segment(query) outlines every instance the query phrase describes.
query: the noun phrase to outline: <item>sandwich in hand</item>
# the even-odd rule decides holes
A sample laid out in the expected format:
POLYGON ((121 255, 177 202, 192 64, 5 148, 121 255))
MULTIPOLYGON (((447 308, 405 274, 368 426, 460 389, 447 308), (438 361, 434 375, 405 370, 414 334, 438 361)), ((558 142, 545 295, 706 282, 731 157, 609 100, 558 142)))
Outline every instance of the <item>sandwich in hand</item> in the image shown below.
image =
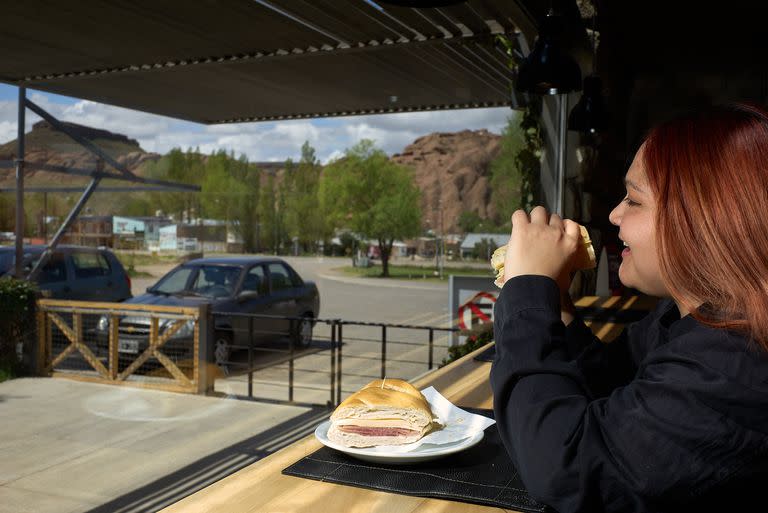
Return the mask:
POLYGON ((398 445, 411 443, 420 439, 431 429, 433 422, 437 422, 428 403, 420 391, 404 380, 386 378, 382 380, 375 380, 350 396, 340 404, 331 416, 331 425, 327 435, 329 440, 347 447, 365 447, 381 445, 398 445))
MULTIPOLYGON (((585 227, 580 225, 581 243, 578 248, 575 257, 575 269, 578 270, 590 269, 596 267, 596 255, 588 232, 585 227)), ((504 245, 495 250, 491 258, 491 266, 497 272, 494 284, 500 288, 504 285, 504 264, 506 255, 507 245, 504 245)))

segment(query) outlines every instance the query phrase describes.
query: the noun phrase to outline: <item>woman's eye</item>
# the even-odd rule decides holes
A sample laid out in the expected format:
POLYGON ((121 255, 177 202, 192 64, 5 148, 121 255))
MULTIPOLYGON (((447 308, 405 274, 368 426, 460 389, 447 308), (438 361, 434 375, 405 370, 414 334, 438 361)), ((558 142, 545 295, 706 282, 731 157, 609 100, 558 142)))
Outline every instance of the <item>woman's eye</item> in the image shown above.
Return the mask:
POLYGON ((630 207, 639 205, 640 204, 632 200, 627 196, 622 200, 630 207))

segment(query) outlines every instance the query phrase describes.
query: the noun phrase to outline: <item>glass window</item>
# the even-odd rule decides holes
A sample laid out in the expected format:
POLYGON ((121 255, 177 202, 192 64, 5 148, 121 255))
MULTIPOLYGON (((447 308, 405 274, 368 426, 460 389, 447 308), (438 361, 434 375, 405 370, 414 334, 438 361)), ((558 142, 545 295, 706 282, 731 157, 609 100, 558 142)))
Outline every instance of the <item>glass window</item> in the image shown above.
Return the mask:
POLYGON ((109 264, 107 260, 101 253, 83 252, 72 253, 72 261, 74 266, 75 278, 89 278, 94 277, 109 276, 111 272, 109 264))
POLYGON ((268 266, 269 269, 271 286, 273 292, 294 287, 293 286, 288 269, 283 264, 277 263, 273 263, 268 266))
POLYGON ((41 270, 38 277, 38 283, 43 284, 66 281, 66 264, 64 255, 58 253, 54 253, 46 264, 41 270))
POLYGON ((197 276, 190 291, 210 297, 224 297, 232 295, 239 276, 242 269, 238 267, 215 265, 205 265, 199 267, 197 276))
POLYGON ((257 292, 261 294, 267 293, 267 282, 265 276, 265 271, 263 266, 258 265, 249 270, 243 282, 242 291, 248 291, 257 292))
POLYGON ((191 274, 196 270, 192 267, 181 267, 174 270, 163 278, 161 280, 154 289, 157 292, 167 294, 173 294, 184 290, 191 274))

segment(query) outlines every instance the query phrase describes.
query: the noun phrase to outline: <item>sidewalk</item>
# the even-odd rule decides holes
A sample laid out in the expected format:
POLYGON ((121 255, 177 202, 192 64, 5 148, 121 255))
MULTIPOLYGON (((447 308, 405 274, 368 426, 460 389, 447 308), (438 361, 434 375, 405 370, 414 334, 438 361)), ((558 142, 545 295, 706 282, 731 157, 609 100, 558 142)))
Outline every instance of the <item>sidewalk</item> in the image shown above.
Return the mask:
POLYGON ((324 408, 316 409, 85 383, 59 378, 23 378, 0 383, 0 416, 3 426, 0 442, 0 513, 150 512, 160 509, 242 468, 311 432, 328 413, 324 408))

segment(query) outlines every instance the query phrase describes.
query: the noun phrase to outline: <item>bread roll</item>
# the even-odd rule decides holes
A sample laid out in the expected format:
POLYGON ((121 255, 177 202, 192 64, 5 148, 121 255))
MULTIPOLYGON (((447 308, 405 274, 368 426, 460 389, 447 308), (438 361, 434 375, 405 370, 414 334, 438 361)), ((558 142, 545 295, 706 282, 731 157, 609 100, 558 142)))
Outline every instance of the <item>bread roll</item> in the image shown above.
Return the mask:
MULTIPOLYGON (((575 269, 578 270, 590 269, 596 267, 596 255, 588 232, 585 227, 580 225, 581 243, 577 249, 575 257, 575 269)), ((505 244, 495 250, 491 258, 491 266, 497 272, 494 284, 500 288, 503 286, 504 270, 504 264, 506 255, 507 245, 505 244)))
POLYGON ((375 380, 350 396, 338 406, 331 416, 331 425, 327 435, 330 441, 349 447, 366 447, 380 445, 395 445, 411 443, 423 437, 431 428, 434 418, 428 403, 419 390, 403 380, 387 378, 383 380, 375 380))

